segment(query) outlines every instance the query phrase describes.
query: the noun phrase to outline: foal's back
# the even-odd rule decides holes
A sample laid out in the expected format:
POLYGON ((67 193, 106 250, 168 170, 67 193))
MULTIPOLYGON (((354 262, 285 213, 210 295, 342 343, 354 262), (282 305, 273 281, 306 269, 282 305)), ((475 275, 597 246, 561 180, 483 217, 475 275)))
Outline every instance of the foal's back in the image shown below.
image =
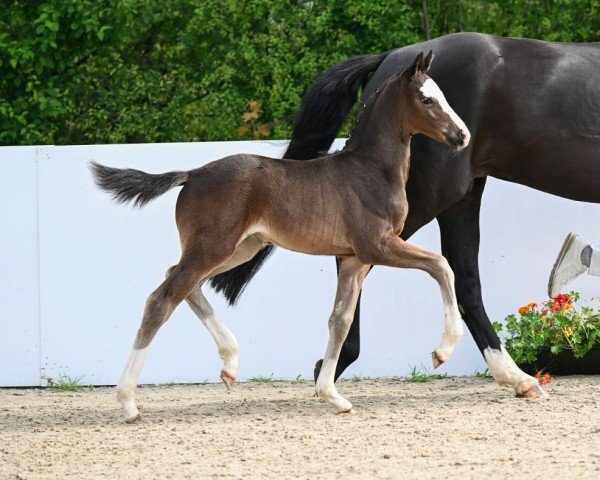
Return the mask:
POLYGON ((358 197, 367 190, 363 173, 352 155, 347 152, 341 152, 309 161, 302 162, 245 154, 229 156, 192 171, 186 184, 181 191, 177 202, 176 219, 184 245, 196 235, 206 235, 216 230, 234 232, 240 237, 254 236, 263 243, 273 243, 292 250, 313 254, 335 255, 353 253, 347 238, 348 227, 348 217, 358 206, 358 197), (216 216, 209 212, 220 212, 216 216))

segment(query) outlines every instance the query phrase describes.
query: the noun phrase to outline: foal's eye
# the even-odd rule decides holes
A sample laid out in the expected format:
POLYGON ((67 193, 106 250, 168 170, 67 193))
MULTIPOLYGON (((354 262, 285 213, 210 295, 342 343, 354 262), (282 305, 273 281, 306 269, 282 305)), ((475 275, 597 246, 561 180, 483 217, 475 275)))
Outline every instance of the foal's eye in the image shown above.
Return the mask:
POLYGON ((430 105, 433 104, 433 100, 429 97, 422 97, 421 100, 422 103, 426 105, 430 105))

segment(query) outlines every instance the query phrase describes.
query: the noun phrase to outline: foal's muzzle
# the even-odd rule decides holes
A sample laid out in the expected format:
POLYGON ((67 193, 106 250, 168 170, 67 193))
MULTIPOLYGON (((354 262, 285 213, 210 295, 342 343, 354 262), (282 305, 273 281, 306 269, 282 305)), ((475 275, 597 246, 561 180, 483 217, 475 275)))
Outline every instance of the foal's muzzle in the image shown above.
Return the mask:
POLYGON ((446 130, 444 133, 445 138, 449 144, 460 149, 466 147, 469 141, 469 134, 465 132, 461 129, 462 130, 446 130))

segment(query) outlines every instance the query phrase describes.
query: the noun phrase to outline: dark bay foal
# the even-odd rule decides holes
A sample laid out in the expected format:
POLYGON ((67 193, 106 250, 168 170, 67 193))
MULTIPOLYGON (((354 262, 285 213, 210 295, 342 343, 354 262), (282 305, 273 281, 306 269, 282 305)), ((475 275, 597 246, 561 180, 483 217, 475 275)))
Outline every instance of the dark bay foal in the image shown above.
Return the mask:
POLYGON ((237 374, 237 342, 227 327, 216 317, 201 290, 202 285, 212 277, 250 260, 264 245, 272 244, 303 253, 338 256, 340 265, 334 309, 329 319, 329 340, 316 387, 318 395, 332 404, 338 412, 350 412, 353 406, 335 390, 334 377, 340 350, 350 327, 362 283, 371 265, 423 269, 439 283, 444 304, 445 326, 441 344, 432 352, 435 367, 447 360, 464 330, 454 294, 454 276, 444 257, 415 247, 399 238, 408 212, 405 188, 410 162, 410 139, 418 132, 458 148, 464 148, 471 138, 466 126, 449 106, 437 85, 426 75, 433 57, 432 52, 424 58, 420 53, 408 68, 391 79, 376 96, 369 115, 356 127, 346 148, 335 154, 304 162, 293 161, 241 154, 227 157, 195 170, 154 175, 130 169, 122 170, 91 164, 97 186, 112 193, 117 200, 142 205, 172 188, 183 185, 177 201, 176 218, 182 249, 180 262, 168 270, 166 279, 149 297, 133 349, 117 389, 117 396, 123 407, 126 421, 133 421, 140 415, 133 398, 140 372, 151 341, 179 303, 186 300, 212 333, 224 363, 221 378, 230 388, 237 374))

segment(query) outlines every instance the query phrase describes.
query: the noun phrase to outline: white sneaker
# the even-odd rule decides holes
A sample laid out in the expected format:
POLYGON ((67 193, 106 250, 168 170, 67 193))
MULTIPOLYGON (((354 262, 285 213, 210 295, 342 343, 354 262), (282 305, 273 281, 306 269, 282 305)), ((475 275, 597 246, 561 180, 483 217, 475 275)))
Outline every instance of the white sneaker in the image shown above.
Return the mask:
POLYGON ((583 249, 590 244, 586 239, 573 233, 569 233, 564 242, 550 274, 548 289, 548 295, 552 298, 559 294, 562 288, 586 271, 588 267, 582 264, 581 259, 581 254, 583 249))

